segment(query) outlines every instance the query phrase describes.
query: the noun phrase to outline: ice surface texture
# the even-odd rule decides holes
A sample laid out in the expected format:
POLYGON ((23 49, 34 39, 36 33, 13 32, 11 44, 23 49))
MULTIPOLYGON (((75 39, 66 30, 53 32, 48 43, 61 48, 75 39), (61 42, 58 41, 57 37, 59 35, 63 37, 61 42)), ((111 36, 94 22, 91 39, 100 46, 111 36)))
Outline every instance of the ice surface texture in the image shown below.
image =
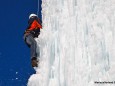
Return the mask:
MULTIPOLYGON (((36 69, 36 74, 32 75, 29 80, 28 82, 28 86, 102 86, 102 84, 96 84, 93 82, 98 81, 114 81, 115 79, 115 0, 42 0, 42 11, 43 29, 40 36, 36 41, 40 44, 40 61, 39 68, 36 69)), ((103 84, 103 86, 114 86, 115 84, 103 84)))

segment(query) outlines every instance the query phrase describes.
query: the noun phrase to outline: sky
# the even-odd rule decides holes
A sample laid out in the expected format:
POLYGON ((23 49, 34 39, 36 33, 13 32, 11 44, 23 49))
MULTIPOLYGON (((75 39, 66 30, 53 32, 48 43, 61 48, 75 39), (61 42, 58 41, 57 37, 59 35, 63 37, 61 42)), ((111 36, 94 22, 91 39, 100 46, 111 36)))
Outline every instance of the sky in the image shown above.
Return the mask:
MULTIPOLYGON (((26 86, 28 79, 29 78, 31 74, 35 73, 35 70, 31 67, 30 58, 30 50, 26 45, 24 42, 23 37, 24 30, 25 30, 28 24, 28 18, 31 13, 37 13, 38 7, 38 0, 5 0, 1 0, 0 5, 0 40, 0 86, 26 86)), ((41 7, 39 10, 39 16, 41 19, 41 12, 40 14, 41 7)), ((41 5, 41 0, 40 3, 41 5)))

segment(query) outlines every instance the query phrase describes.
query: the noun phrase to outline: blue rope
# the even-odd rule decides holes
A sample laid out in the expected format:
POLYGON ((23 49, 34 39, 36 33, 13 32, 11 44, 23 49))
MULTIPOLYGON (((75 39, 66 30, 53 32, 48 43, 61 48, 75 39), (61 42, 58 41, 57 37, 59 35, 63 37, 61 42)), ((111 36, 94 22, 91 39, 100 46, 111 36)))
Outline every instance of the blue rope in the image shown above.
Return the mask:
POLYGON ((39 17, 38 13, 39 15, 39 0, 38 1, 38 5, 37 14, 39 17))

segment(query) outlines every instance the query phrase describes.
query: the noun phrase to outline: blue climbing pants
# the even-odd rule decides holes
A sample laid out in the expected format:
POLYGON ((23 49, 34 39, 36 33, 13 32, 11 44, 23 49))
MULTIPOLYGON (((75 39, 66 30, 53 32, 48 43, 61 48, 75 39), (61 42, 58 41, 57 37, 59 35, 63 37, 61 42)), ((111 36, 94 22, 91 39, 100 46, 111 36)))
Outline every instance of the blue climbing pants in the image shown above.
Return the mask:
MULTIPOLYGON (((37 58, 37 54, 36 49, 37 47, 37 43, 32 35, 33 34, 24 34, 24 39, 26 43, 30 49, 31 55, 31 60, 33 58, 37 58)), ((39 53, 38 52, 38 54, 39 54, 39 53)))

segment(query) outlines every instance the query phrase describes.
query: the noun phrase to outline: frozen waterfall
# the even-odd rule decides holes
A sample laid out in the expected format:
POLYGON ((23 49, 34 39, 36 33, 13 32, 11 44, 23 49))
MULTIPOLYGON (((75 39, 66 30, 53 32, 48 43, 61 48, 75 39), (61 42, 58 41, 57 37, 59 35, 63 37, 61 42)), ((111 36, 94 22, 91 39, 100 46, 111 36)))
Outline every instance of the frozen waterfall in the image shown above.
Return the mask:
POLYGON ((36 41, 38 42, 40 49, 40 61, 39 68, 36 69, 36 74, 32 75, 28 81, 28 86, 103 86, 114 86, 115 84, 115 83, 95 83, 96 81, 99 82, 114 82, 115 80, 115 0, 42 0, 42 16, 43 28, 41 32, 40 36, 36 41))

